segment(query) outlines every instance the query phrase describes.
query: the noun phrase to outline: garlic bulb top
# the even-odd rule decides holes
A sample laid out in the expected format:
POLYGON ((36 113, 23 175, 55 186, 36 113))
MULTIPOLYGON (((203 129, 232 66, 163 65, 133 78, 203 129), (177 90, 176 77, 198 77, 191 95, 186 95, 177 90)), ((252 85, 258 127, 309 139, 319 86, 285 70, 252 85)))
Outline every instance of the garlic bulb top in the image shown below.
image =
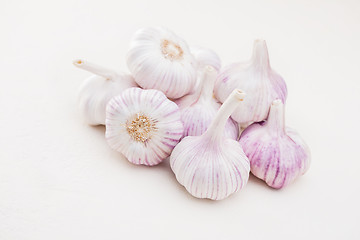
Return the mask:
POLYGON ((135 35, 131 43, 127 58, 127 64, 136 81, 142 88, 149 89, 155 89, 163 91, 167 97, 175 99, 183 96, 189 93, 193 88, 196 82, 196 72, 197 64, 185 41, 170 31, 164 28, 157 27, 155 28, 148 28, 140 29, 135 35))
POLYGON ((200 69, 202 69, 207 66, 211 66, 217 70, 215 71, 220 71, 221 67, 221 61, 217 53, 210 49, 202 47, 196 46, 191 46, 191 52, 195 58, 197 62, 199 70, 200 69))
POLYGON ((287 88, 283 78, 271 69, 266 42, 263 40, 255 40, 253 47, 253 54, 251 59, 249 62, 232 64, 224 68, 218 77, 215 86, 215 96, 222 102, 226 99, 233 89, 240 88, 247 92, 247 96, 243 103, 236 109, 232 115, 232 118, 239 123, 243 129, 252 123, 265 120, 268 114, 269 108, 273 100, 280 99, 285 102, 287 95, 287 88))
POLYGON ((245 94, 239 90, 234 90, 221 107, 207 130, 200 136, 189 136, 184 138, 174 149, 170 157, 170 165, 178 181, 186 188, 189 193, 198 198, 208 198, 214 200, 218 200, 223 199, 242 188, 247 182, 250 170, 249 161, 245 155, 239 142, 224 137, 224 130, 227 120, 232 112, 244 98, 245 94))
POLYGON ((79 106, 81 112, 88 124, 93 125, 105 124, 106 105, 110 99, 114 96, 120 94, 124 90, 128 88, 137 86, 135 82, 131 75, 127 74, 117 73, 115 72, 83 60, 74 60, 73 64, 77 67, 93 73, 94 75, 84 81, 80 88, 78 100, 79 106))
POLYGON ((111 148, 120 152, 131 162, 135 164, 141 164, 151 166, 159 163, 171 154, 172 150, 178 142, 183 133, 183 126, 180 120, 180 112, 178 106, 167 98, 163 93, 157 90, 143 90, 139 88, 129 88, 113 98, 109 102, 106 109, 106 139, 111 148))
MULTIPOLYGON (((203 134, 209 126, 212 121, 215 117, 217 112, 221 105, 213 96, 213 91, 215 80, 217 75, 217 71, 211 66, 207 66, 202 69, 201 79, 197 90, 191 94, 185 96, 176 101, 181 110, 181 119, 183 123, 184 127, 184 136, 198 136, 203 134)), ((238 126, 232 119, 228 118, 225 127, 225 136, 231 138, 235 140, 238 138, 238 126)))
POLYGON ((273 102, 270 109, 268 120, 264 123, 255 123, 245 129, 240 138, 240 142, 243 147, 244 151, 249 158, 251 165, 251 171, 254 175, 263 180, 270 186, 274 188, 281 188, 291 183, 299 176, 303 175, 309 167, 310 163, 310 151, 307 145, 297 133, 292 129, 285 127, 284 114, 284 106, 281 100, 279 99, 273 102))

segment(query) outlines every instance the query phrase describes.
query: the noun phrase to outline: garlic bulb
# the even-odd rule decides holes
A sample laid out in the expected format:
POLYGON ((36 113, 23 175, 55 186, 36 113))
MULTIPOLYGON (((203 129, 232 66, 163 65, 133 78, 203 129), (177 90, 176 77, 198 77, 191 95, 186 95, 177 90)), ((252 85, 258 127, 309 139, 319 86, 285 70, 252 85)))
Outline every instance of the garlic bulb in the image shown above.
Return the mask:
POLYGON ((189 193, 198 198, 208 198, 214 200, 218 200, 223 199, 242 188, 247 182, 249 175, 250 167, 248 158, 245 155, 239 142, 224 137, 224 130, 226 122, 230 115, 244 98, 245 94, 239 90, 234 90, 223 104, 209 127, 203 135, 199 136, 189 136, 184 138, 174 149, 170 157, 170 165, 179 183, 185 187, 189 193))
POLYGON ((127 64, 137 83, 144 89, 156 89, 164 92, 167 97, 175 99, 183 96, 189 93, 193 88, 196 82, 196 71, 197 65, 195 60, 190 51, 188 46, 184 40, 180 38, 172 32, 164 28, 159 27, 155 28, 146 28, 138 31, 131 43, 129 52, 127 56, 127 64))
MULTIPOLYGON (((205 66, 203 70, 202 78, 198 90, 191 94, 185 96, 176 101, 181 110, 181 119, 183 123, 184 127, 184 136, 198 136, 203 134, 209 126, 215 117, 217 112, 221 105, 213 96, 213 91, 215 80, 217 75, 217 71, 211 66, 205 66)), ((225 136, 233 139, 237 141, 238 135, 238 126, 232 119, 228 118, 226 122, 225 129, 225 136)))
POLYGON ((77 67, 95 74, 89 78, 84 81, 80 88, 78 101, 80 110, 88 124, 93 125, 105 125, 106 105, 110 99, 114 96, 120 94, 124 90, 128 88, 137 86, 134 80, 131 75, 125 74, 120 74, 88 62, 81 60, 76 60, 72 63, 77 67))
POLYGON ((243 103, 237 108, 231 116, 234 120, 238 122, 242 128, 245 128, 252 123, 262 121, 266 119, 272 101, 278 98, 285 102, 287 95, 287 88, 285 83, 281 76, 276 73, 270 66, 268 52, 265 40, 255 40, 253 47, 253 53, 252 58, 249 62, 232 64, 224 68, 218 77, 215 86, 215 96, 222 102, 226 99, 233 89, 240 88, 247 92, 247 96, 243 103))
POLYGON ((197 62, 198 66, 199 69, 203 69, 206 66, 211 66, 217 70, 215 71, 220 71, 221 67, 221 61, 217 53, 210 49, 202 47, 196 46, 191 46, 191 52, 195 58, 197 62))
POLYGON ((264 123, 255 123, 247 128, 241 135, 240 142, 243 147, 244 151, 249 158, 251 165, 251 171, 254 175, 263 180, 271 187, 276 188, 281 188, 291 183, 299 176, 303 175, 309 167, 310 161, 310 151, 308 147, 299 135, 294 130, 285 127, 284 118, 284 106, 281 100, 279 99, 273 102, 270 109, 268 120, 264 123))
POLYGON ((159 163, 171 154, 171 152, 183 134, 183 126, 180 120, 180 112, 178 106, 167 98, 163 93, 157 90, 143 90, 139 88, 129 88, 113 98, 109 102, 106 109, 106 139, 111 148, 120 152, 131 162, 135 164, 141 164, 151 166, 159 163))

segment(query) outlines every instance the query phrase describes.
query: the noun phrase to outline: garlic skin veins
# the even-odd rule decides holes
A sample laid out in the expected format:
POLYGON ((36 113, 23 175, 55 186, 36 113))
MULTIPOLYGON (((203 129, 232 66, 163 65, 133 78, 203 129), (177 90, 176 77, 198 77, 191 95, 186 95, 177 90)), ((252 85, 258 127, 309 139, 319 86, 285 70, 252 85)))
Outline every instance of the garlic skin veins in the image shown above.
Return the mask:
MULTIPOLYGON (((207 129, 216 115, 221 105, 213 96, 213 91, 215 80, 216 80, 217 72, 212 66, 206 66, 202 69, 200 82, 198 87, 196 91, 191 94, 185 96, 176 101, 181 110, 181 120, 184 126, 184 133, 183 137, 190 136, 198 136, 203 134, 207 129)), ((225 129, 225 136, 232 139, 237 140, 239 134, 238 129, 238 125, 229 117, 226 122, 225 129)))
POLYGON ((129 88, 124 91, 110 100, 106 109, 106 139, 111 148, 123 154, 131 163, 151 166, 159 163, 169 156, 171 152, 180 139, 183 133, 183 126, 180 120, 180 112, 178 106, 167 98, 161 91, 155 90, 145 90, 138 88, 129 88))
POLYGON ((217 53, 214 51, 208 48, 197 46, 191 46, 190 48, 191 52, 196 60, 198 65, 198 69, 202 69, 207 66, 212 66, 216 71, 220 71, 221 67, 221 60, 217 53))
POLYGON ((244 151, 249 158, 251 166, 251 172, 257 177, 265 181, 270 187, 278 189, 284 187, 292 182, 298 177, 304 174, 309 168, 311 158, 309 149, 304 141, 295 130, 285 127, 284 114, 284 106, 281 100, 277 99, 272 103, 267 121, 263 123, 255 123, 245 129, 241 135, 240 142, 243 147, 244 151))
POLYGON ((132 76, 128 74, 118 73, 89 62, 79 59, 72 62, 78 68, 85 70, 94 74, 94 75, 85 80, 80 87, 78 99, 79 108, 86 122, 90 125, 105 125, 106 110, 106 106, 109 100, 114 96, 120 94, 124 90, 128 88, 137 86, 132 76))
POLYGON ((280 99, 285 103, 287 95, 287 88, 285 82, 282 77, 273 70, 270 65, 267 46, 265 40, 255 40, 253 46, 253 52, 252 57, 249 62, 235 63, 224 68, 217 78, 214 92, 217 99, 221 102, 225 100, 232 90, 238 88, 244 90, 247 94, 247 96, 243 103, 237 108, 231 116, 236 121, 240 124, 241 128, 245 128, 254 122, 259 122, 265 120, 268 115, 269 108, 273 100, 280 99))
POLYGON ((224 103, 219 110, 215 118, 205 133, 200 136, 189 136, 184 138, 174 149, 170 157, 170 165, 173 172, 174 172, 179 183, 184 186, 189 193, 195 197, 200 198, 206 198, 214 200, 220 200, 225 198, 241 189, 247 182, 249 175, 250 167, 248 158, 245 155, 240 144, 237 141, 224 137, 224 130, 226 122, 233 110, 243 101, 245 94, 240 90, 234 90, 233 92, 224 103))
POLYGON ((127 55, 127 63, 130 70, 139 86, 145 89, 156 89, 164 92, 167 97, 173 99, 179 98, 191 92, 196 82, 196 74, 197 64, 195 59, 191 53, 186 42, 169 30, 161 27, 153 27, 138 30, 135 35, 130 45, 130 49, 127 55))

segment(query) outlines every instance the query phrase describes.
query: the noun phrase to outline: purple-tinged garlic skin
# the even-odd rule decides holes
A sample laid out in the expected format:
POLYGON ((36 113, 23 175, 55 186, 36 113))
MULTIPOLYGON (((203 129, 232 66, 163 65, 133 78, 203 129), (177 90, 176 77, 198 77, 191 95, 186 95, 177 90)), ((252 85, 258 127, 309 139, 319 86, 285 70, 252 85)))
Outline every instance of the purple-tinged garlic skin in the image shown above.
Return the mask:
MULTIPOLYGON (((183 137, 190 136, 199 136, 203 134, 208 128, 215 117, 221 105, 213 96, 213 91, 215 80, 217 75, 217 71, 211 66, 206 66, 202 69, 200 82, 198 87, 196 91, 191 94, 185 96, 176 101, 181 111, 181 120, 184 126, 184 133, 183 137)), ((228 118, 224 129, 226 137, 236 140, 238 139, 239 133, 238 125, 230 118, 228 118)))
POLYGON ((190 48, 191 52, 195 58, 197 62, 199 70, 200 69, 201 71, 204 67, 208 66, 212 66, 218 73, 220 71, 221 67, 221 60, 217 53, 211 49, 198 46, 191 46, 190 48))
POLYGON ((183 126, 180 117, 180 112, 178 106, 167 98, 161 91, 155 90, 145 90, 138 88, 129 88, 113 98, 109 102, 106 109, 106 139, 111 148, 123 154, 131 163, 152 166, 158 164, 168 157, 179 141, 183 133, 183 126))
POLYGON ((232 90, 237 88, 242 89, 247 93, 247 96, 243 103, 237 108, 231 116, 243 129, 250 125, 251 123, 265 120, 268 115, 269 108, 273 100, 280 99, 285 103, 287 95, 287 89, 286 84, 282 77, 273 70, 270 65, 267 46, 265 40, 255 40, 253 47, 253 52, 252 57, 249 62, 235 63, 223 68, 216 81, 214 91, 216 97, 222 103, 232 91, 232 90))
POLYGON ((240 142, 247 157, 249 158, 251 166, 251 172, 257 177, 265 181, 270 187, 278 189, 282 188, 293 182, 297 178, 305 173, 308 169, 311 161, 310 150, 304 141, 295 130, 285 127, 284 114, 284 106, 281 100, 277 99, 272 103, 267 121, 262 123, 254 123, 243 131, 240 138, 240 142))
POLYGON ((175 99, 179 98, 191 92, 195 85, 196 81, 197 64, 195 59, 191 53, 187 44, 184 40, 169 30, 161 27, 153 27, 149 28, 144 28, 137 31, 131 43, 129 51, 127 55, 127 64, 138 85, 145 89, 156 89, 162 91, 168 98, 175 99))
POLYGON ((78 59, 73 62, 74 65, 79 68, 93 73, 94 75, 84 81, 80 87, 78 100, 79 108, 86 122, 90 125, 105 125, 106 111, 106 105, 111 98, 119 94, 125 89, 137 86, 132 76, 128 74, 115 72, 84 60, 78 59))
POLYGON ((184 186, 189 193, 195 197, 200 198, 207 198, 213 200, 221 200, 236 192, 245 186, 249 178, 250 164, 239 142, 224 136, 224 130, 227 120, 234 109, 243 101, 245 94, 239 90, 235 90, 224 103, 219 110, 208 129, 200 136, 189 136, 184 138, 174 149, 170 157, 170 166, 180 184, 184 186))

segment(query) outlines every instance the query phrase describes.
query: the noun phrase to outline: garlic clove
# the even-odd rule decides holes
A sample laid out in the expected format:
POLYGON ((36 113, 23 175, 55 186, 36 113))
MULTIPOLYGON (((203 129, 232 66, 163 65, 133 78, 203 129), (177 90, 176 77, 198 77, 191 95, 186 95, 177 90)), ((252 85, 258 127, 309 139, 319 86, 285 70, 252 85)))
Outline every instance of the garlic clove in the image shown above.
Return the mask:
POLYGON ((156 89, 164 92, 167 97, 174 99, 179 98, 191 92, 196 82, 196 72, 197 64, 186 42, 172 32, 164 28, 157 27, 155 28, 148 28, 140 29, 135 35, 131 43, 127 58, 127 64, 137 83, 144 89, 156 89))
MULTIPOLYGON (((213 90, 217 72, 215 68, 211 66, 205 66, 202 70, 200 82, 198 87, 196 91, 177 100, 176 102, 181 110, 181 120, 184 126, 184 133, 183 137, 188 136, 198 136, 203 134, 209 126, 211 122, 215 117, 221 105, 213 96, 213 90)), ((237 140, 239 133, 237 124, 233 120, 228 117, 225 127, 225 136, 235 140, 237 140)))
POLYGON ((120 94, 124 90, 128 88, 137 86, 132 76, 128 74, 118 73, 89 62, 79 59, 72 62, 78 68, 85 70, 94 74, 94 75, 84 81, 80 88, 79 92, 78 99, 79 108, 84 118, 88 124, 93 125, 105 125, 106 105, 110 99, 114 96, 120 94))
POLYGON ((304 141, 295 130, 285 127, 284 114, 284 107, 282 100, 278 99, 272 102, 269 114, 268 119, 265 123, 255 123, 245 129, 240 138, 240 142, 244 150, 250 161, 251 167, 251 172, 257 177, 265 181, 270 187, 277 188, 281 188, 291 183, 298 177, 302 175, 308 170, 310 163, 310 150, 304 141))
POLYGON ((198 46, 191 46, 190 48, 191 52, 196 60, 198 65, 198 69, 202 69, 207 66, 212 66, 216 71, 220 71, 221 67, 221 62, 220 58, 216 52, 210 49, 198 46))
POLYGON ((170 165, 179 183, 184 186, 189 193, 195 197, 200 198, 206 198, 214 200, 220 200, 225 198, 244 187, 248 180, 250 168, 249 161, 245 155, 240 144, 237 141, 224 137, 224 130, 227 120, 235 109, 244 98, 245 94, 239 90, 234 90, 221 107, 207 130, 200 136, 189 136, 184 138, 174 149, 170 157, 170 165))
POLYGON ((167 98, 163 93, 157 90, 145 90, 138 88, 129 88, 113 98, 109 102, 106 109, 106 139, 111 148, 121 153, 131 162, 135 164, 141 164, 151 166, 159 163, 169 156, 171 152, 183 134, 183 126, 180 120, 180 112, 178 106, 167 98))
POLYGON ((238 122, 242 128, 245 128, 254 122, 259 122, 265 120, 268 114, 270 106, 273 100, 280 99, 284 102, 286 101, 287 93, 287 88, 283 78, 272 69, 270 65, 267 47, 265 40, 255 40, 253 47, 253 54, 251 60, 247 62, 232 64, 224 68, 217 78, 214 91, 216 98, 222 102, 226 99, 233 89, 240 88, 247 92, 247 97, 244 101, 234 112, 231 116, 234 120, 238 122))

